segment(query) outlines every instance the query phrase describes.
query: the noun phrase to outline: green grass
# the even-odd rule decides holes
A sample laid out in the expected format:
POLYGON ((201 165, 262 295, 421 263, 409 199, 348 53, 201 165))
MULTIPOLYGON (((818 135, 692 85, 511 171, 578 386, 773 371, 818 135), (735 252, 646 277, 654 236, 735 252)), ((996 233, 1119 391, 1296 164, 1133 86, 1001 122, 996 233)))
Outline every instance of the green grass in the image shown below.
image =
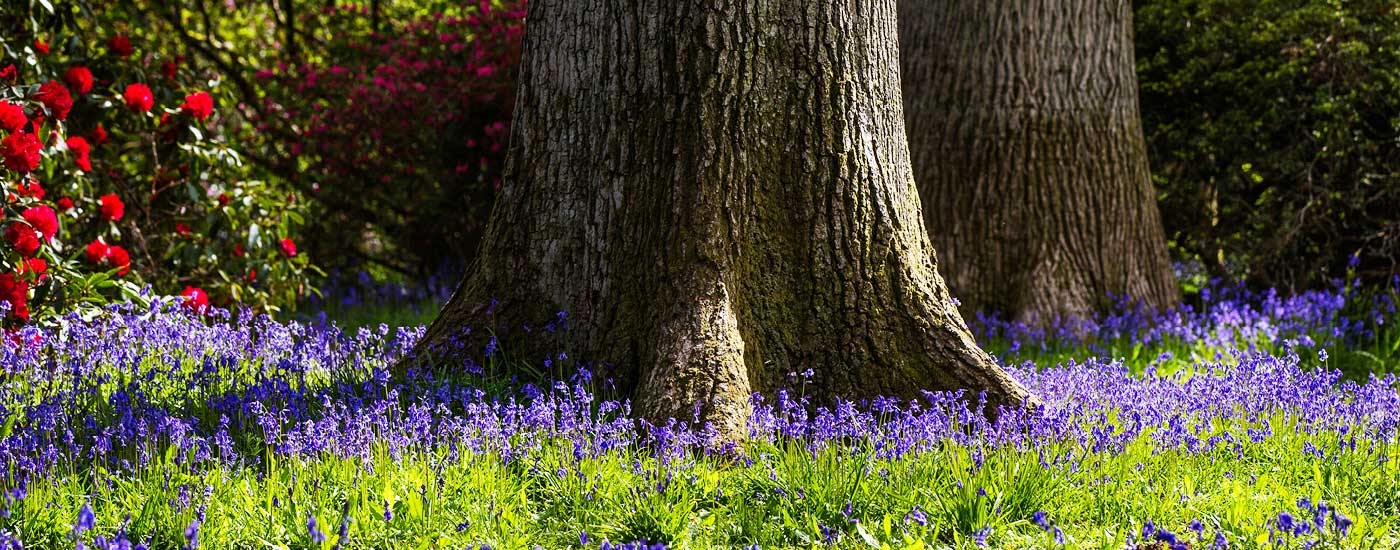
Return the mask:
MULTIPOLYGON (((870 449, 834 447, 814 452, 792 442, 750 448, 753 466, 695 457, 664 463, 650 453, 630 451, 575 462, 567 442, 547 442, 535 458, 507 466, 490 454, 443 461, 443 450, 425 449, 396 459, 380 452, 369 469, 355 459, 272 460, 263 468, 186 471, 171 462, 154 462, 136 477, 109 477, 100 471, 70 473, 36 488, 13 514, 23 519, 17 526, 33 549, 71 547, 66 538, 75 511, 91 498, 99 512, 99 531, 112 529, 131 511, 130 531, 149 534, 173 548, 201 504, 208 503, 201 535, 203 548, 332 548, 346 501, 350 520, 348 548, 455 548, 488 542, 495 548, 577 548, 581 530, 596 540, 669 540, 675 548, 718 548, 760 543, 766 548, 819 547, 822 524, 842 529, 841 548, 972 548, 967 533, 991 525, 993 548, 1050 548, 1053 539, 1026 520, 1042 509, 1064 529, 1071 547, 1113 549, 1147 517, 1181 534, 1193 518, 1231 533, 1231 548, 1266 547, 1269 521, 1302 497, 1338 504, 1357 520, 1346 548, 1394 548, 1397 543, 1397 471, 1361 454, 1333 462, 1301 459, 1302 436, 1248 449, 1246 456, 1155 454, 1143 443, 1120 455, 1078 461, 1075 448, 1067 446, 1032 451, 990 450, 981 469, 969 474, 970 450, 954 446, 896 461, 875 459, 870 449), (310 545, 305 522, 313 514, 330 539, 322 545, 310 545), (1070 459, 1048 469, 1039 466, 1040 453, 1070 459), (927 513, 927 527, 904 518, 916 506, 927 513), (192 497, 187 509, 172 508, 182 485, 192 497), (860 526, 848 524, 841 512, 849 501, 860 526), (638 491, 667 478, 672 480, 664 492, 638 491), (385 501, 391 503, 394 521, 384 520, 385 501)), ((1393 445, 1383 451, 1393 456, 1400 448, 1393 445)))

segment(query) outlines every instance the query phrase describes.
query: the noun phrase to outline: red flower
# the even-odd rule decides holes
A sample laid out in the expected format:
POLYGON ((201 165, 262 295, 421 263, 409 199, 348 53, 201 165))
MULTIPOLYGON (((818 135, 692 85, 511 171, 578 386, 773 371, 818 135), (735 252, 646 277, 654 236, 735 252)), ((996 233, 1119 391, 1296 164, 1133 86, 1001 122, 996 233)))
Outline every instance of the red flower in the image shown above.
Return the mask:
POLYGON ((4 239, 8 243, 22 256, 27 257, 33 256, 40 246, 39 234, 32 228, 28 225, 22 223, 14 222, 8 225, 4 232, 4 239))
POLYGON ((17 265, 17 271, 22 274, 29 273, 34 273, 37 277, 37 281, 42 281, 47 278, 46 272, 47 268, 47 262, 42 258, 28 258, 17 265))
POLYGON ((99 240, 93 240, 86 248, 84 252, 85 258, 88 262, 96 265, 114 267, 118 268, 117 275, 123 276, 129 272, 131 263, 129 254, 123 247, 115 245, 108 245, 99 240))
POLYGON ((27 281, 13 273, 2 273, 0 277, 0 301, 10 303, 10 314, 27 321, 30 315, 27 303, 29 287, 27 281))
POLYGON ((231 199, 229 195, 225 193, 221 193, 217 198, 219 206, 223 207, 227 206, 231 199))
POLYGON ((100 211, 102 218, 107 221, 118 221, 124 216, 124 204, 116 194, 108 194, 99 197, 100 211))
POLYGON ((244 257, 245 253, 242 243, 235 243, 234 247, 232 252, 235 257, 244 257))
POLYGON ((161 73, 168 79, 175 79, 177 75, 178 67, 174 61, 170 60, 166 60, 161 67, 161 73))
POLYGON ((49 54, 50 50, 50 47, 44 40, 36 38, 33 42, 33 46, 37 53, 41 55, 49 54))
POLYGON ((48 81, 41 86, 35 96, 53 115, 57 120, 65 120, 73 105, 73 100, 69 90, 57 81, 48 81))
POLYGON ((182 290, 181 295, 184 299, 181 305, 193 311, 201 313, 209 309, 209 299, 207 293, 202 289, 197 287, 187 286, 182 290))
POLYGON ((297 254, 296 246, 293 240, 289 238, 284 238, 280 240, 279 246, 283 254, 288 257, 295 257, 297 254))
POLYGON ((37 168, 41 159, 40 153, 42 146, 38 139, 32 134, 24 132, 15 132, 0 141, 0 157, 3 157, 4 165, 11 170, 20 173, 28 173, 37 168))
POLYGON ((0 79, 7 80, 12 80, 17 78, 17 70, 14 64, 10 64, 2 69, 0 69, 0 79))
POLYGON ((80 136, 71 136, 66 141, 66 145, 74 157, 75 162, 79 168, 86 172, 91 171, 90 153, 91 147, 87 140, 80 136))
POLYGON ((188 114, 198 120, 203 120, 208 118, 213 112, 213 101, 211 96, 206 92, 201 91, 190 94, 185 97, 184 103, 180 107, 182 112, 188 114))
POLYGON ((87 94, 92 90, 93 84, 93 76, 91 72, 87 67, 81 66, 72 66, 65 71, 63 78, 73 92, 80 96, 87 94))
POLYGON ((175 225, 175 230, 178 235, 183 236, 188 236, 191 232, 190 227, 186 224, 182 222, 177 222, 175 225))
POLYGON ((17 131, 25 125, 28 121, 22 106, 6 101, 0 99, 0 129, 9 132, 17 131))
POLYGON ((52 208, 42 205, 27 208, 21 213, 21 217, 46 241, 51 240, 57 233, 59 226, 56 214, 52 208))
POLYGON ((124 35, 115 35, 108 40, 107 45, 110 52, 119 57, 125 58, 130 56, 135 51, 128 37, 124 35))
POLYGON ((61 211, 67 211, 73 209, 74 203, 72 199, 68 197, 62 197, 57 200, 57 205, 61 211))
POLYGON ((38 181, 31 178, 28 178, 16 184, 16 190, 19 195, 37 200, 42 200, 46 193, 43 187, 38 181))
POLYGON ((131 262, 129 254, 123 247, 116 245, 110 245, 107 250, 106 263, 114 267, 118 268, 117 275, 122 276, 126 275, 130 270, 131 262))
POLYGON ((94 264, 101 264, 108 254, 108 245, 99 240, 95 240, 85 247, 85 257, 88 262, 94 264))
POLYGON ((92 141, 96 144, 100 145, 106 143, 108 140, 108 133, 100 122, 94 129, 91 135, 92 141))
POLYGON ((127 86, 124 92, 123 97, 126 104, 130 109, 139 112, 149 112, 154 105, 154 98, 152 92, 149 87, 141 83, 134 83, 127 86))

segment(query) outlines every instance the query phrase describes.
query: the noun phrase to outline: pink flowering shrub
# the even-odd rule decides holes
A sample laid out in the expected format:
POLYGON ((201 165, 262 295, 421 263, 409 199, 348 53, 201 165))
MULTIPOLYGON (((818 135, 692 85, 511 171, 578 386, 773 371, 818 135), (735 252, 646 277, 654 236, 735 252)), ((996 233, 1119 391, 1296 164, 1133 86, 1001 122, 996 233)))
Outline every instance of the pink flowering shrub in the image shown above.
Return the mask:
POLYGON ((309 222, 303 248, 318 258, 339 260, 340 266, 368 260, 426 274, 446 261, 472 257, 500 181, 514 99, 525 8, 524 1, 482 2, 457 8, 456 12, 427 14, 377 32, 367 29, 351 32, 366 19, 368 7, 342 4, 308 15, 304 27, 345 29, 326 38, 325 50, 312 61, 290 60, 257 73, 255 78, 267 91, 255 128, 285 161, 281 174, 296 183, 315 202, 316 214, 309 222))
POLYGON ((75 25, 32 25, 15 18, 0 21, 0 172, 0 302, 10 303, 4 322, 10 325, 79 306, 142 296, 146 284, 157 294, 194 296, 195 303, 227 306, 241 304, 268 311, 291 303, 306 292, 306 279, 315 271, 308 254, 297 254, 296 241, 304 203, 286 189, 250 177, 240 156, 223 138, 229 105, 222 104, 215 82, 138 37, 75 25))

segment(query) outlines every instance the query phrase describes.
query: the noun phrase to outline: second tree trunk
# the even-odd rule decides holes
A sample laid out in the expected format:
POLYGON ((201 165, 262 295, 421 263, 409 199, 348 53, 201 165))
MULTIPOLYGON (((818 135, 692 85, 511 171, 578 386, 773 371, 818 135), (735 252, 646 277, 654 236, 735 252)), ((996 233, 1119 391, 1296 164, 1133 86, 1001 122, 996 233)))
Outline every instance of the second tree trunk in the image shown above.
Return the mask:
POLYGON ((1106 311, 1115 295, 1159 309, 1176 303, 1178 296, 1150 177, 1139 113, 1131 28, 1131 6, 1128 0, 899 0, 899 13, 903 98, 913 166, 928 229, 942 261, 940 267, 965 313, 993 310, 1027 322, 1044 325, 1058 317, 1083 317, 1106 311))

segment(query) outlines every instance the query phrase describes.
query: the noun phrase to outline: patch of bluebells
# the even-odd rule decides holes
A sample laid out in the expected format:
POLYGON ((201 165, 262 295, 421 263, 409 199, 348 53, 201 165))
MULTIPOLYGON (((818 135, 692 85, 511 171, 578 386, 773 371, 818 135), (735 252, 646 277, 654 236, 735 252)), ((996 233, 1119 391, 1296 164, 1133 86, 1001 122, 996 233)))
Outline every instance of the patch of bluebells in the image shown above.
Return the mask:
POLYGON ((1304 548, 1314 548, 1327 542, 1345 539, 1354 522, 1343 513, 1329 506, 1324 502, 1313 504, 1308 498, 1303 498, 1298 501, 1296 511, 1285 510, 1280 512, 1270 526, 1270 539, 1275 545, 1290 547, 1294 545, 1304 548))
MULTIPOLYGON (((509 392, 487 394, 479 377, 416 372, 392 380, 386 369, 413 347, 423 328, 362 328, 350 334, 329 323, 280 322, 252 314, 197 316, 159 299, 147 307, 115 304, 94 319, 68 315, 55 328, 25 327, 0 342, 0 417, 11 421, 0 441, 0 474, 15 484, 2 501, 5 514, 26 498, 23 487, 74 467, 101 466, 113 475, 134 475, 148 468, 258 468, 269 456, 348 459, 373 469, 377 455, 396 459, 438 449, 452 461, 490 455, 508 464, 531 460, 552 442, 568 442, 576 459, 601 457, 623 449, 646 449, 665 461, 733 450, 711 446, 712 432, 677 419, 657 426, 630 418, 630 403, 598 397, 588 371, 545 388, 524 384, 509 392)), ((1358 453, 1383 464, 1400 426, 1400 384, 1395 375, 1373 376, 1366 382, 1343 381, 1339 372, 1301 367, 1298 356, 1237 353, 1228 362, 1200 364, 1188 372, 1135 376, 1121 363, 1092 360, 1043 369, 1028 364, 1008 369, 1044 402, 1038 409, 1005 409, 991 421, 959 393, 929 392, 915 403, 882 398, 815 409, 788 390, 754 399, 748 434, 757 442, 794 442, 815 451, 837 445, 861 446, 877 458, 893 460, 935 453, 954 443, 982 453, 999 447, 1026 451, 1067 444, 1088 453, 1114 456, 1143 441, 1159 452, 1244 454, 1247 446, 1277 437, 1306 437, 1323 459, 1358 453)), ((1310 505, 1302 520, 1276 522, 1279 536, 1297 537, 1299 521, 1325 520, 1343 535, 1350 521, 1338 511, 1310 505)), ((1060 542, 1065 534, 1041 515, 1036 521, 1060 542)), ((327 537, 310 515, 306 527, 312 541, 327 537)), ((189 525, 187 547, 198 546, 199 522, 189 525)), ((921 525, 928 520, 922 511, 909 511, 909 522, 921 525)), ((91 530, 90 508, 74 526, 91 530)), ((985 526, 974 539, 984 545, 991 529, 985 526)), ((645 542, 613 548, 654 548, 645 542)), ((844 531, 825 525, 834 540, 844 531)), ((384 521, 393 521, 392 509, 384 507, 384 521)), ((1155 530, 1143 539, 1162 540, 1155 530)))
POLYGON ((1005 318, 995 313, 978 313, 968 322, 979 342, 995 342, 1005 347, 1004 358, 1014 360, 1029 353, 1083 348, 1096 355, 1107 355, 1106 342, 1124 342, 1145 347, 1168 342, 1217 348, 1257 350, 1261 344, 1277 347, 1319 347, 1350 346, 1376 338, 1376 331, 1395 318, 1400 290, 1400 275, 1379 292, 1366 292, 1358 282, 1335 281, 1331 288, 1286 295, 1274 290, 1254 291, 1239 283, 1213 282, 1200 290, 1198 304, 1187 303, 1159 312, 1119 297, 1109 313, 1092 318, 1059 318, 1040 324, 1005 318))
POLYGON ((404 307, 417 308, 424 304, 441 304, 447 302, 461 277, 462 268, 452 265, 444 265, 433 274, 413 284, 377 281, 368 272, 359 271, 353 277, 333 269, 320 289, 322 294, 309 297, 307 301, 308 310, 320 311, 331 305, 347 308, 370 307, 404 307))

